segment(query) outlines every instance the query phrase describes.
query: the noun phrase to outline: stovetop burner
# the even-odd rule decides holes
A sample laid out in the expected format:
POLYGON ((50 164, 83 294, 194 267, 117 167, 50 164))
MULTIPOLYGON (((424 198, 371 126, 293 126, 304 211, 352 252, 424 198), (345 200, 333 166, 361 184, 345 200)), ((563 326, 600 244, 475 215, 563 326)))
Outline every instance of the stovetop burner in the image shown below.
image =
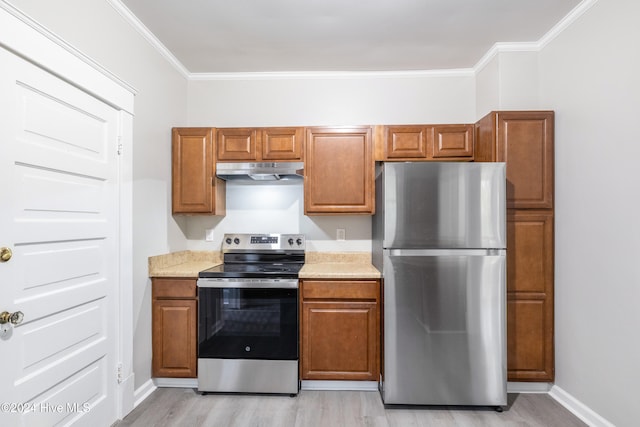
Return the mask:
POLYGON ((304 258, 305 242, 304 235, 294 234, 226 234, 223 239, 222 247, 224 263, 203 271, 199 273, 199 278, 266 278, 283 279, 297 278, 300 270, 304 264, 304 258))
POLYGON ((222 264, 200 272, 199 275, 200 278, 259 278, 263 277, 276 278, 297 278, 303 263, 293 263, 289 265, 253 264, 222 264))

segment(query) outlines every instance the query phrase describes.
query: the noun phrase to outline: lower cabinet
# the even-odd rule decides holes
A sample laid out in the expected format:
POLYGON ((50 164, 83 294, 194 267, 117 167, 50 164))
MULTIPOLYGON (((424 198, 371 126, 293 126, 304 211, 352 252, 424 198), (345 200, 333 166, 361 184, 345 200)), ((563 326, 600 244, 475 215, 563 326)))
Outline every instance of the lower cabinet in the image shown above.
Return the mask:
POLYGON ((546 381, 550 382, 554 380, 554 344, 553 271, 553 214, 545 211, 509 210, 507 217, 507 343, 508 378, 511 381, 546 381))
POLYGON ((380 373, 380 280, 301 280, 300 340, 301 346, 300 376, 302 380, 359 380, 378 381, 380 373))
POLYGON ((168 377, 195 378, 197 374, 197 312, 196 279, 156 278, 152 278, 152 377, 168 377))

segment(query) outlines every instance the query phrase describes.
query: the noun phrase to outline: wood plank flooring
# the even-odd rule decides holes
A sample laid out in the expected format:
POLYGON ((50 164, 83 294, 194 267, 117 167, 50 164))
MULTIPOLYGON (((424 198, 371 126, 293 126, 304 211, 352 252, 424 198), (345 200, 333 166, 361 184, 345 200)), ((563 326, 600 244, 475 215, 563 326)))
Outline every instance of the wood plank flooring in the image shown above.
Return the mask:
POLYGON ((365 426, 376 427, 447 427, 451 426, 490 427, 500 426, 519 427, 576 427, 587 426, 571 413, 546 394, 510 394, 507 407, 501 414, 489 408, 431 407, 395 406, 385 407, 378 392, 354 391, 314 391, 302 390, 297 397, 265 395, 250 395, 198 394, 194 389, 159 388, 123 420, 114 425, 118 427, 134 426, 139 427, 161 426, 170 427, 200 426, 225 427, 339 427, 365 426))

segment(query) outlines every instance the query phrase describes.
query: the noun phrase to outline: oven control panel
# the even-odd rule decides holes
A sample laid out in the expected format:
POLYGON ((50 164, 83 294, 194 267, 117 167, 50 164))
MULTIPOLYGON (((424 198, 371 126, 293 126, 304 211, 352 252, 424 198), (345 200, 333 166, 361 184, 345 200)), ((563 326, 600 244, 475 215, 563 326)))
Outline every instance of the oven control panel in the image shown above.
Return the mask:
POLYGON ((305 236, 302 234, 225 234, 223 238, 222 247, 223 251, 227 252, 238 251, 264 251, 293 250, 305 250, 305 236))

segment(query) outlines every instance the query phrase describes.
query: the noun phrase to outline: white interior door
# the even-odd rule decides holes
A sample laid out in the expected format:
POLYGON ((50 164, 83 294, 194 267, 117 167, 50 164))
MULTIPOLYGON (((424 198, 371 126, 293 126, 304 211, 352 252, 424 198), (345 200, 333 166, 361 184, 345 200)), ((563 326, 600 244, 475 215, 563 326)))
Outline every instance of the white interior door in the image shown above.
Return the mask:
POLYGON ((0 312, 23 312, 24 318, 20 325, 4 324, 0 339, 0 426, 109 425, 116 417, 115 327, 113 318, 118 276, 118 215, 117 159, 118 111, 59 78, 0 48, 0 190, 0 247, 8 247, 13 253, 11 259, 0 263, 0 312))

